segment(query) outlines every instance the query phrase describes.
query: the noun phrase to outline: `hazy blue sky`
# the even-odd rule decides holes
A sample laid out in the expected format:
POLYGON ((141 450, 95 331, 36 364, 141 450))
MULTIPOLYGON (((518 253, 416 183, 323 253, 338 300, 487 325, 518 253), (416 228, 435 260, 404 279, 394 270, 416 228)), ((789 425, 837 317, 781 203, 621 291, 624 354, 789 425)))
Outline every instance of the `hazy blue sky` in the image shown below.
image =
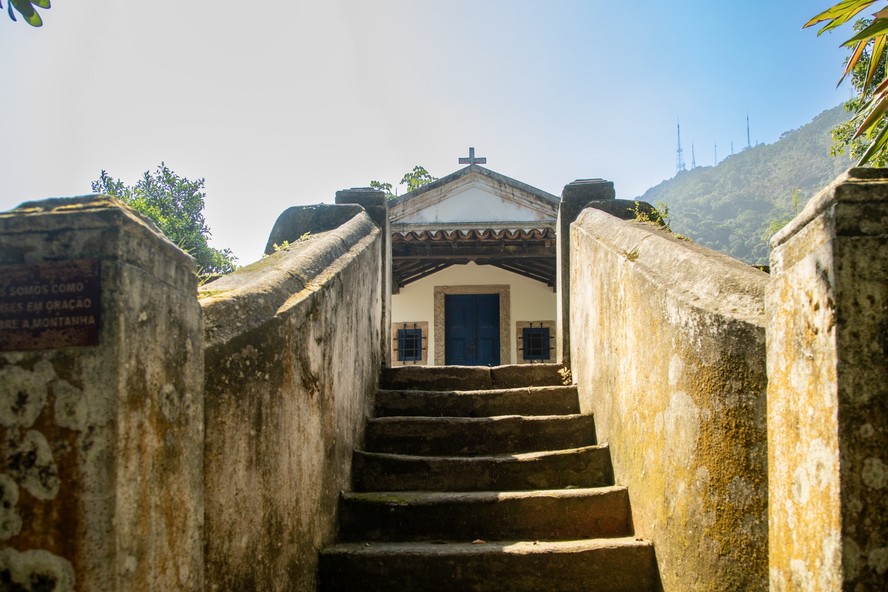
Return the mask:
POLYGON ((162 161, 182 176, 206 178, 207 217, 216 247, 232 247, 243 264, 258 258, 277 215, 291 205, 331 202, 337 189, 366 185, 372 179, 396 182, 417 163, 439 177, 454 171, 471 144, 491 169, 555 194, 575 178, 601 177, 614 181, 618 197, 632 198, 676 172, 676 118, 680 118, 685 159, 690 166, 692 142, 698 166, 713 164, 716 141, 719 160, 746 145, 746 115, 751 118, 752 142, 774 142, 783 131, 799 127, 850 96, 848 87, 835 89, 845 51, 839 48, 843 33, 820 36, 800 25, 835 0, 687 0, 638 2, 545 0, 354 0, 238 2, 188 1, 55 0, 41 30, 0 17, 0 211, 29 199, 86 194, 102 168, 129 183, 162 161))

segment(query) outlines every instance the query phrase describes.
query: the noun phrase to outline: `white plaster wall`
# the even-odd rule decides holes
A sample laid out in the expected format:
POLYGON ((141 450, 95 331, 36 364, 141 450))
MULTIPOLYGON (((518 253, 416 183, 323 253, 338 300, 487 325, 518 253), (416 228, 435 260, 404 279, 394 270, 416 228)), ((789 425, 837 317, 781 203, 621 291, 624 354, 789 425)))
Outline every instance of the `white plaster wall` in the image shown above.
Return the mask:
POLYGON ((553 289, 540 282, 492 266, 470 263, 466 265, 456 265, 410 284, 392 296, 392 323, 425 321, 429 323, 428 350, 429 365, 435 365, 433 346, 435 338, 433 306, 434 298, 434 287, 439 286, 483 285, 490 284, 510 286, 511 305, 510 316, 510 363, 517 363, 517 340, 514 327, 516 321, 530 321, 555 320, 556 310, 556 295, 553 289))
POLYGON ((522 221, 535 222, 547 220, 546 216, 529 208, 520 205, 501 196, 492 194, 489 188, 479 184, 469 186, 460 191, 451 192, 446 199, 399 221, 403 223, 438 223, 483 222, 494 220, 522 221))

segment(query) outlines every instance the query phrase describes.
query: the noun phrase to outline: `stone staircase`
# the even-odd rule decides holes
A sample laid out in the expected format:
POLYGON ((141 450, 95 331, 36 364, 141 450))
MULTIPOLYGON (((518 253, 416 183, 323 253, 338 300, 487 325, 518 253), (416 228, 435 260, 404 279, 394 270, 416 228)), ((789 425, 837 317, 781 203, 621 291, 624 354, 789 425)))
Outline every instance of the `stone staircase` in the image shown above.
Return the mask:
POLYGON ((323 592, 360 591, 504 591, 513 592, 570 591, 658 591, 659 581, 652 543, 634 538, 627 490, 614 484, 608 447, 597 444, 593 417, 580 414, 576 387, 563 385, 558 365, 486 367, 408 367, 385 370, 375 405, 376 416, 367 425, 364 449, 354 452, 353 492, 341 494, 339 543, 320 551, 319 589, 323 592))

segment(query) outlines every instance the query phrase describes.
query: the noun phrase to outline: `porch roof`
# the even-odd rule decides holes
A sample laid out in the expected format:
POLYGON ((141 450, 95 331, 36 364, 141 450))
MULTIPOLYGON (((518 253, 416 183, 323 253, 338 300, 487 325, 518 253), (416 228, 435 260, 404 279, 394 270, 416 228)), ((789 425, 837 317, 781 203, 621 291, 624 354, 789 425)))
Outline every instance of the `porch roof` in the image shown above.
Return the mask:
POLYGON ((392 235, 393 282, 395 287, 399 288, 451 266, 473 262, 479 265, 492 265, 544 283, 554 289, 556 270, 556 245, 554 228, 464 228, 396 230, 392 235))

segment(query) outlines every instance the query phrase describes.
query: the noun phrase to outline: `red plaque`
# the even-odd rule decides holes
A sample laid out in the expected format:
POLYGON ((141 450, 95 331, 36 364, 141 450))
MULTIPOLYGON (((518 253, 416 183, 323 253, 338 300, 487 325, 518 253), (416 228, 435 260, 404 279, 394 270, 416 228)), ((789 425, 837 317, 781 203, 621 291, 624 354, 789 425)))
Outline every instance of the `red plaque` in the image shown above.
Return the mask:
POLYGON ((35 350, 98 345, 101 305, 100 260, 80 260, 58 261, 0 266, 0 351, 35 350))

